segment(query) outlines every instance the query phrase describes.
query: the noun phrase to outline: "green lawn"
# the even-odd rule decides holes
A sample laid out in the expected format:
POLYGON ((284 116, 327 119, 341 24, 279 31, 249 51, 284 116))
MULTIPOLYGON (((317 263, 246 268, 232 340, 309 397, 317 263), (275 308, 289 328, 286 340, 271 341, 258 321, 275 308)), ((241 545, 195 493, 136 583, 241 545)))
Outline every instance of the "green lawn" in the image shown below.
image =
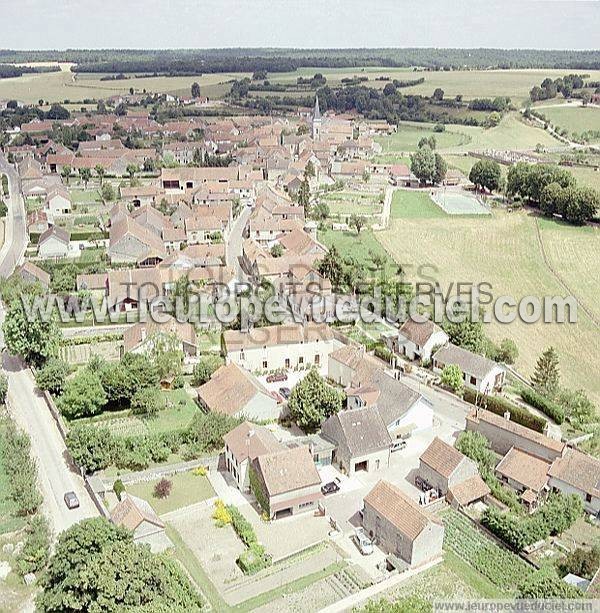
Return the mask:
POLYGON ((380 271, 376 270, 369 253, 371 251, 385 256, 389 259, 386 267, 388 273, 393 274, 396 272, 396 268, 386 251, 377 240, 371 230, 363 229, 358 236, 355 231, 336 231, 329 229, 319 232, 319 240, 328 247, 335 245, 342 258, 353 258, 363 267, 367 275, 372 277, 378 275, 380 271))
POLYGON ((199 412, 199 408, 184 388, 170 391, 162 391, 167 403, 167 407, 160 411, 157 416, 150 418, 132 415, 129 410, 114 412, 106 412, 92 418, 86 418, 75 420, 70 423, 92 423, 107 427, 117 436, 128 436, 146 434, 154 434, 172 431, 188 426, 195 415, 199 412))
POLYGON ((154 488, 159 480, 149 481, 126 485, 126 491, 131 494, 149 502, 156 512, 160 515, 212 498, 215 493, 207 477, 195 475, 190 471, 166 477, 172 484, 172 490, 168 498, 160 499, 154 495, 154 488))
POLYGON ((79 263, 89 263, 100 262, 102 258, 102 255, 106 253, 106 250, 103 248, 91 248, 82 250, 78 259, 79 263))
POLYGON ((412 123, 401 123, 398 127, 398 131, 390 136, 377 137, 376 141, 380 143, 382 147, 382 155, 394 152, 407 152, 416 151, 418 143, 422 138, 429 138, 433 136, 436 141, 436 147, 439 149, 445 149, 467 144, 470 140, 469 136, 454 126, 447 126, 445 132, 435 132, 432 125, 428 124, 419 125, 412 123))
POLYGON ((391 209, 391 219, 414 219, 445 218, 449 217, 442 209, 433 202, 427 192, 419 191, 398 190, 394 192, 391 209))
POLYGON ((94 203, 101 202, 101 198, 99 193, 97 190, 71 189, 70 192, 72 199, 75 204, 89 204, 94 203))
MULTIPOLYGON (((567 130, 571 134, 579 135, 587 131, 600 131, 600 108, 594 107, 576 107, 569 105, 562 105, 554 107, 540 109, 540 111, 550 122, 556 126, 567 130)), ((596 142, 600 139, 596 138, 591 142, 596 142)))

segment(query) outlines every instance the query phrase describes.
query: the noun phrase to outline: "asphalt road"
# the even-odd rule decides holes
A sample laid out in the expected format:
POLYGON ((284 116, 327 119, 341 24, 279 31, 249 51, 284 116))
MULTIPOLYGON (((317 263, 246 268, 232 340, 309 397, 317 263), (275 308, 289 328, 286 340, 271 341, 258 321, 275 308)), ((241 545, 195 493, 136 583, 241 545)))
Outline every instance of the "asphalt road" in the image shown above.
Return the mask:
MULTIPOLYGON (((55 535, 83 519, 100 515, 84 486, 83 478, 66 460, 66 447, 52 416, 42 396, 36 391, 34 379, 31 370, 23 365, 20 359, 9 355, 5 349, 4 338, 0 327, 0 349, 2 353, 2 367, 7 376, 9 384, 8 397, 9 409, 17 424, 30 435, 32 454, 37 464, 40 489, 43 495, 43 509, 49 520, 55 535), (69 491, 75 491, 81 503, 79 509, 69 510, 64 503, 64 494, 69 491)), ((22 257, 27 244, 24 205, 20 190, 19 179, 16 172, 0 153, 0 171, 9 177, 10 198, 6 200, 9 209, 5 231, 5 241, 0 252, 0 275, 7 277, 12 273, 22 257)), ((0 303, 0 326, 4 321, 5 307, 0 303)))
POLYGON ((227 241, 226 260, 226 265, 234 269, 237 279, 241 282, 245 281, 245 276, 239 263, 239 259, 242 254, 243 238, 243 231, 252 212, 251 207, 244 207, 232 225, 227 241))
POLYGON ((19 177, 14 167, 9 164, 4 155, 0 151, 0 174, 5 174, 9 181, 9 198, 2 196, 8 207, 8 214, 5 221, 5 231, 4 242, 0 251, 0 277, 9 277, 23 256, 27 245, 26 216, 24 203, 21 193, 19 177))

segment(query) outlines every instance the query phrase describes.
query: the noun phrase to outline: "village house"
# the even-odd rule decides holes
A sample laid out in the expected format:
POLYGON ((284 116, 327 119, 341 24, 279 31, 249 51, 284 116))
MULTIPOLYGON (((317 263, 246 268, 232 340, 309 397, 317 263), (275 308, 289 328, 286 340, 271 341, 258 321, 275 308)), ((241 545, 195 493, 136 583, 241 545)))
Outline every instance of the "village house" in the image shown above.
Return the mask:
POLYGON ((466 416, 466 430, 480 433, 490 441, 491 448, 497 453, 504 456, 514 447, 539 458, 550 461, 562 456, 565 449, 565 444, 515 422, 510 420, 510 413, 502 416, 480 408, 478 408, 466 416))
POLYGON ((490 359, 449 343, 437 350, 433 357, 433 371, 440 374, 446 365, 458 365, 463 375, 463 379, 466 386, 483 394, 492 394, 502 390, 504 384, 506 372, 499 364, 490 359))
POLYGON ((325 420, 321 428, 321 435, 335 444, 336 448, 333 454, 332 463, 339 466, 342 472, 350 476, 359 471, 371 472, 389 467, 391 438, 384 422, 378 411, 374 406, 341 411, 325 420))
POLYGON ((57 185, 50 188, 47 193, 44 205, 44 209, 48 215, 49 214, 52 220, 56 216, 64 215, 70 213, 72 209, 72 204, 71 197, 67 189, 61 185, 57 185))
POLYGON ((249 471, 250 463, 258 456, 282 450, 282 446, 267 428, 244 421, 224 436, 225 454, 225 465, 228 472, 233 478, 238 489, 243 492, 250 493, 249 471))
POLYGON ((42 287, 47 289, 50 285, 51 277, 48 273, 37 266, 31 261, 27 260, 17 269, 17 273, 22 280, 26 283, 40 283, 42 287))
POLYGON ((160 187, 153 185, 139 185, 141 186, 130 187, 120 186, 120 192, 122 200, 136 208, 143 206, 152 206, 157 204, 161 196, 165 193, 160 187))
POLYGON ((144 322, 138 323, 126 329, 123 336, 124 340, 123 348, 125 352, 145 354, 150 354, 156 346, 164 345, 174 350, 179 350, 187 357, 194 357, 197 352, 197 344, 195 328, 190 322, 178 322, 173 316, 162 313, 144 322))
POLYGON ((264 512, 273 520, 306 512, 314 512, 323 497, 321 490, 321 479, 313 461, 309 448, 305 446, 298 446, 257 456, 251 463, 250 474, 250 479, 251 488, 264 512))
POLYGON ((600 517, 600 460, 573 448, 567 448, 562 456, 555 459, 548 471, 550 488, 555 491, 559 491, 565 494, 576 494, 583 500, 584 508, 587 513, 600 517))
POLYGON ((326 324, 307 323, 303 324, 287 324, 255 328, 248 332, 228 330, 223 333, 223 341, 227 359, 252 372, 308 368, 313 365, 319 367, 327 363, 328 356, 335 348, 336 342, 330 329, 326 324))
POLYGON ((69 252, 70 238, 70 233, 66 230, 57 226, 52 226, 40 235, 38 242, 38 256, 42 258, 66 258, 69 252))
POLYGON ((109 232, 109 244, 107 252, 112 263, 136 263, 155 264, 165 258, 165 248, 161 238, 147 226, 143 226, 135 219, 128 215, 123 215, 112 221, 109 232))
POLYGON ((548 490, 548 471, 550 467, 550 462, 525 452, 518 448, 512 447, 497 465, 495 469, 496 477, 518 493, 523 504, 531 514, 545 498, 548 490))
POLYGON ((152 552, 161 552, 171 544, 165 534, 165 525, 147 501, 124 492, 121 500, 112 511, 110 515, 111 522, 117 526, 125 528, 133 533, 134 542, 150 545, 152 552))
POLYGON ((449 336, 436 324, 430 318, 418 315, 414 315, 405 321, 397 334, 386 337, 386 343, 388 347, 392 352, 406 357, 410 360, 420 360, 423 362, 427 362, 431 359, 432 351, 436 348, 444 345, 449 342, 449 336))
POLYGON ((230 363, 222 366, 214 372, 209 381, 197 388, 197 395, 199 404, 204 410, 236 417, 244 416, 248 419, 260 421, 277 419, 280 415, 281 411, 274 396, 249 372, 234 363, 230 363))
POLYGON ((490 490, 480 477, 477 465, 452 446, 436 436, 420 457, 419 462, 418 476, 425 481, 433 488, 437 489, 441 496, 447 496, 449 501, 455 500, 460 506, 466 506, 488 495, 490 490))
POLYGON ((442 547, 444 535, 444 527, 441 520, 423 509, 396 486, 381 479, 365 497, 362 523, 366 532, 385 553, 398 558, 412 567, 417 567, 437 559, 442 555, 442 547))

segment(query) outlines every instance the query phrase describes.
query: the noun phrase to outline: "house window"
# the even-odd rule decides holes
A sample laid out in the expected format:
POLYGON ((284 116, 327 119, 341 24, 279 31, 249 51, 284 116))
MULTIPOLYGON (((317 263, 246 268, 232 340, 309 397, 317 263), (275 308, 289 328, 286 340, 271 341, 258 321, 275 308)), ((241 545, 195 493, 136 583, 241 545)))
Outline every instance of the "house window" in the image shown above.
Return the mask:
POLYGON ((186 188, 188 189, 192 189, 193 187, 193 182, 188 182, 190 181, 186 182, 186 188))
POLYGON ((301 358, 300 356, 298 362, 301 366, 304 362, 304 359, 301 355, 301 358))
POLYGON ((591 503, 592 501, 592 495, 588 493, 586 495, 586 502, 591 503))
POLYGON ((290 360, 289 358, 285 358, 285 366, 286 368, 290 368, 290 360))
POLYGON ((268 364, 267 360, 263 360, 262 365, 264 369, 267 369, 268 368, 268 364))
POLYGON ((314 363, 317 365, 321 364, 320 363, 320 356, 318 353, 316 356, 315 354, 314 363))
POLYGON ((313 505, 314 503, 311 501, 307 502, 305 502, 298 505, 299 510, 300 509, 309 507, 313 505))
POLYGON ((472 385, 476 385, 477 381, 477 379, 473 376, 470 377, 470 382, 472 385))

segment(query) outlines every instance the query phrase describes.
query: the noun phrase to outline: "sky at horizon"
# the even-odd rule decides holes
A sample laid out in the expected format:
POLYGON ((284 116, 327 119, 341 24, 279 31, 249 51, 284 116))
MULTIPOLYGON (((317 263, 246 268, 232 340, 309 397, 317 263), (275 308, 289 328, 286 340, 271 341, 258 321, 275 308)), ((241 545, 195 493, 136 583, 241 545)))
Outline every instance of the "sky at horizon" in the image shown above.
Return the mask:
POLYGON ((600 0, 373 0, 369 2, 354 0, 104 0, 100 3, 85 0, 0 0, 0 49, 130 48, 164 49, 169 48, 280 47, 321 48, 406 47, 585 49, 600 49, 600 0))

